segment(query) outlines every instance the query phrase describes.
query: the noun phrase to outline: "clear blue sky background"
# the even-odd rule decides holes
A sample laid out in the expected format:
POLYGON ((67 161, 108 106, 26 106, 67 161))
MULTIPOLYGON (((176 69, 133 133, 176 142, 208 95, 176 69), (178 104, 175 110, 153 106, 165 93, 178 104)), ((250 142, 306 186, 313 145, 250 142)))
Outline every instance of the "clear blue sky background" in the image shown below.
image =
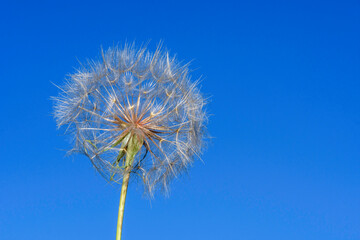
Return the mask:
POLYGON ((210 114, 209 131, 214 138, 203 156, 204 164, 197 162, 189 173, 173 182, 170 198, 165 198, 160 195, 150 202, 142 196, 141 188, 135 185, 130 186, 125 212, 124 239, 189 240, 195 239, 258 240, 268 239, 281 240, 360 240, 360 147, 360 2, 356 1, 221 1, 215 3, 204 1, 104 1, 97 2, 47 1, 3 1, 0 8, 0 76, 1 86, 0 103, 0 240, 77 240, 81 239, 94 240, 115 239, 119 189, 107 184, 95 171, 84 156, 65 157, 64 149, 70 148, 66 138, 57 130, 52 115, 52 102, 48 99, 59 92, 50 82, 61 84, 65 76, 79 66, 77 60, 98 57, 100 46, 107 47, 124 40, 142 42, 151 40, 150 47, 154 48, 159 40, 182 60, 193 61, 194 77, 203 74, 202 91, 213 100, 208 107, 210 114))

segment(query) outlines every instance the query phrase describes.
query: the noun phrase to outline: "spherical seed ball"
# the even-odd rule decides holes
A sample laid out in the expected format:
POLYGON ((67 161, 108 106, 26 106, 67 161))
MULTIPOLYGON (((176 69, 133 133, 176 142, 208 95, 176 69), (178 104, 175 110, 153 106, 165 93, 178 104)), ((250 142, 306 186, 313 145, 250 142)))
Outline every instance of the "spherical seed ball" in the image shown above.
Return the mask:
POLYGON ((188 64, 182 65, 159 46, 153 54, 144 47, 137 49, 134 44, 130 46, 108 48, 105 52, 101 51, 100 60, 91 62, 75 73, 70 75, 65 85, 60 87, 61 93, 55 99, 55 116, 58 127, 65 126, 67 132, 73 136, 73 148, 71 152, 77 152, 82 153, 89 157, 96 169, 109 181, 119 182, 124 173, 124 161, 129 141, 136 138, 141 147, 140 151, 136 155, 131 167, 132 176, 140 178, 150 194, 159 186, 167 190, 169 180, 187 170, 194 158, 199 156, 203 147, 203 141, 205 134, 206 113, 204 109, 205 102, 199 90, 197 81, 192 82, 189 73, 188 64))

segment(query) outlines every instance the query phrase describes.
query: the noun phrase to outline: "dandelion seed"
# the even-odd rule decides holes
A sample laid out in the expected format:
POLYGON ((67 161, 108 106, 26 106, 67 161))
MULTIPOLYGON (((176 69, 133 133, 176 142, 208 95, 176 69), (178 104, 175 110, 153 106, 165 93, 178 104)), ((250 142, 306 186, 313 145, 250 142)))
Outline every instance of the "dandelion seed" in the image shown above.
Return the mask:
POLYGON ((199 91, 198 82, 192 83, 189 75, 188 65, 182 65, 176 61, 175 57, 169 57, 168 52, 162 51, 160 45, 153 54, 144 48, 136 49, 134 45, 110 48, 106 51, 101 53, 101 61, 91 61, 86 67, 69 76, 66 83, 60 88, 61 92, 58 97, 54 97, 55 107, 55 116, 58 127, 66 126, 66 130, 73 138, 73 148, 70 152, 77 152, 86 155, 100 174, 109 181, 122 184, 117 233, 117 240, 121 238, 122 221, 127 189, 130 178, 139 178, 144 185, 146 191, 151 197, 158 187, 167 191, 170 180, 187 170, 195 158, 200 155, 202 150, 207 116, 204 110, 205 101, 199 91))

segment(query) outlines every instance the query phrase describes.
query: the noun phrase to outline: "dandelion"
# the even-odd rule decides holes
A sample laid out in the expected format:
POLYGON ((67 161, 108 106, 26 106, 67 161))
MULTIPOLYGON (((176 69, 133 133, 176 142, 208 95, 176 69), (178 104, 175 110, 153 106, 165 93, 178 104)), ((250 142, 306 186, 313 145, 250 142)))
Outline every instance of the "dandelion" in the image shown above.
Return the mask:
POLYGON ((144 47, 137 49, 134 44, 110 48, 106 51, 101 51, 100 61, 91 61, 69 77, 64 85, 60 87, 61 91, 58 97, 54 97, 54 113, 58 127, 65 126, 67 131, 73 138, 73 147, 71 153, 76 152, 86 155, 100 174, 110 182, 122 183, 116 239, 120 240, 121 236, 124 208, 129 178, 135 178, 142 182, 147 193, 151 196, 159 188, 167 192, 170 180, 187 170, 193 161, 200 155, 203 145, 206 117, 204 109, 205 102, 199 91, 197 80, 192 83, 189 73, 188 64, 180 64, 175 57, 170 57, 168 52, 162 50, 160 44, 153 54, 144 47))

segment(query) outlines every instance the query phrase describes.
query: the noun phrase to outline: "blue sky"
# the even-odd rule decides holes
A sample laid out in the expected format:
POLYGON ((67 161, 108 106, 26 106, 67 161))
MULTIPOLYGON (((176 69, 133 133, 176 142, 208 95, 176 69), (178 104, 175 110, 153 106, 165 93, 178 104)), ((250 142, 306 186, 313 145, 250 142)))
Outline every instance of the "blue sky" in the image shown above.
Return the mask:
POLYGON ((31 239, 36 240, 115 239, 119 189, 106 183, 95 171, 84 156, 65 157, 64 150, 70 147, 61 131, 57 131, 52 115, 51 97, 59 92, 51 83, 61 84, 66 75, 79 66, 78 61, 97 57, 101 46, 106 47, 126 41, 144 42, 150 40, 150 48, 154 48, 160 39, 172 53, 177 53, 179 60, 192 61, 193 77, 203 75, 202 92, 212 98, 207 110, 211 113, 208 129, 213 138, 203 157, 204 163, 196 162, 188 175, 174 181, 169 199, 159 195, 151 202, 142 196, 141 187, 130 185, 125 212, 123 236, 124 240, 147 239, 165 240, 202 239, 253 240, 262 239, 351 240, 360 239, 360 37, 360 3, 356 1, 222 1, 215 3, 204 1, 104 1, 95 2, 87 1, 2 1, 0 12, 1 47, 0 70, 1 89, 0 150, 0 239, 9 240, 31 239))

